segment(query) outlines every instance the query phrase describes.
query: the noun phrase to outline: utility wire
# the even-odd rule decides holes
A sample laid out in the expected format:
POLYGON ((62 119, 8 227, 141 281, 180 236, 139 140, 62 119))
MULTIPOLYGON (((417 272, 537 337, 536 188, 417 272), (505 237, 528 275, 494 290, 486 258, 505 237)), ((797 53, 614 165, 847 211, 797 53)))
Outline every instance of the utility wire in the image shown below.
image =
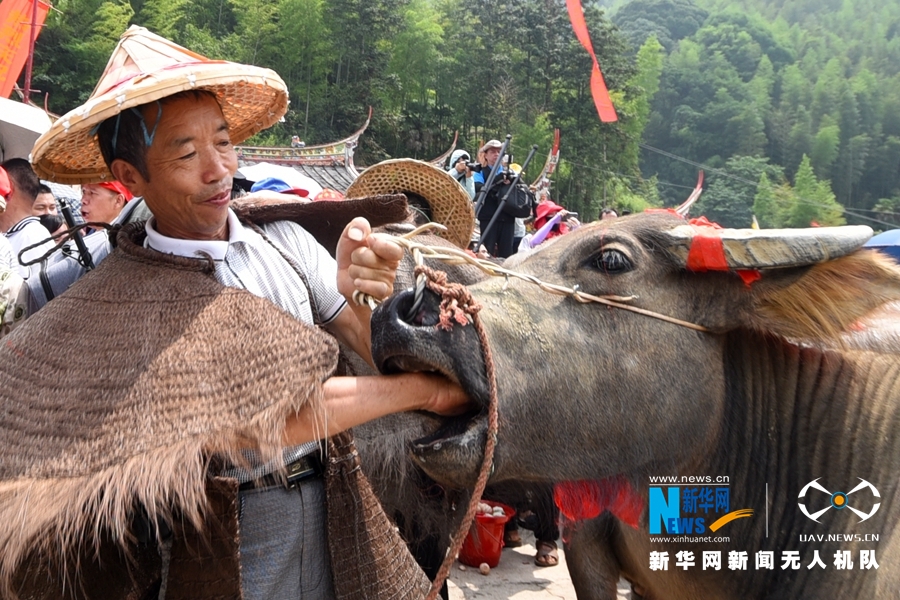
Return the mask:
MULTIPOLYGON (((560 162, 564 161, 572 165, 607 174, 612 175, 631 180, 641 182, 641 178, 597 167, 576 162, 569 159, 560 158, 560 162)), ((662 181, 658 181, 655 183, 662 185, 679 188, 693 190, 696 186, 689 186, 662 181)))
MULTIPOLYGON (((751 186, 757 186, 759 182, 753 182, 739 176, 730 173, 722 169, 711 167, 671 153, 648 145, 643 143, 638 143, 639 147, 662 155, 675 160, 689 164, 708 172, 730 178, 751 186)), ((893 229, 897 227, 896 224, 859 214, 853 211, 857 210, 841 206, 844 213, 852 217, 886 226, 893 229)), ((796 196, 798 201, 808 205, 823 208, 831 208, 827 206, 802 197, 796 196)), ((879 213, 900 216, 896 213, 879 213)))

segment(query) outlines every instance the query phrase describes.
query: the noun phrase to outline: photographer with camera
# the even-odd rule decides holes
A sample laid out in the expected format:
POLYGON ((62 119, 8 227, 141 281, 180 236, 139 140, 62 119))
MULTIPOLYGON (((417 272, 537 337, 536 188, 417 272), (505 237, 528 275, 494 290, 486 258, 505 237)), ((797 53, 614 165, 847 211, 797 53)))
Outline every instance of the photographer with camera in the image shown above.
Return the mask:
MULTIPOLYGON (((480 164, 472 165, 474 172, 474 186, 477 194, 484 185, 488 178, 491 170, 497 165, 500 154, 500 150, 503 145, 499 140, 493 139, 485 143, 479 151, 479 158, 480 164)), ((500 173, 498 173, 495 182, 499 179, 500 173)))
POLYGON ((515 226, 515 216, 503 211, 497 217, 492 227, 487 228, 500 208, 501 191, 509 186, 511 176, 502 170, 502 164, 500 160, 500 150, 503 145, 499 140, 491 139, 480 149, 481 168, 474 173, 474 185, 477 194, 490 178, 490 174, 493 169, 500 169, 494 177, 491 188, 487 193, 480 211, 477 216, 482 236, 480 243, 492 257, 506 258, 515 252, 514 240, 515 226))
POLYGON ((450 166, 447 172, 459 182, 469 195, 470 199, 474 200, 475 194, 474 172, 470 167, 470 163, 471 159, 468 153, 462 149, 457 149, 451 155, 449 162, 450 166))

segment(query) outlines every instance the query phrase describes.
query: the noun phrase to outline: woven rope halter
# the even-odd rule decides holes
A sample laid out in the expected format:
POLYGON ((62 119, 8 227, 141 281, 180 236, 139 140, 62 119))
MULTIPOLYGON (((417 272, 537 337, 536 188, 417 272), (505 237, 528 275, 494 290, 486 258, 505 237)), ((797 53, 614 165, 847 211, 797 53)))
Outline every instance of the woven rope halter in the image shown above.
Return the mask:
MULTIPOLYGON (((542 290, 556 295, 569 296, 581 303, 595 302, 641 314, 702 332, 711 331, 704 326, 627 304, 638 296, 594 295, 583 292, 577 286, 571 287, 545 282, 534 276, 504 268, 490 261, 477 258, 459 249, 426 245, 416 242, 412 238, 432 229, 443 230, 443 226, 437 223, 427 223, 401 236, 395 236, 390 240, 410 252, 414 259, 416 267, 416 283, 413 310, 417 309, 421 303, 427 277, 424 269, 424 258, 437 260, 449 265, 469 264, 476 267, 488 275, 519 279, 536 285, 542 290)), ((379 303, 376 299, 357 290, 353 295, 353 299, 358 305, 367 304, 373 311, 379 303)))
MULTIPOLYGON (((464 285, 447 282, 446 273, 429 268, 423 263, 426 257, 451 265, 469 264, 492 276, 512 277, 531 283, 552 294, 569 296, 582 303, 594 302, 630 311, 703 332, 710 332, 706 327, 626 304, 637 296, 592 295, 582 292, 576 287, 567 287, 545 282, 533 276, 506 269, 486 260, 476 258, 459 249, 424 245, 411 239, 429 230, 446 228, 437 223, 427 223, 401 236, 395 236, 390 239, 409 252, 414 257, 416 281, 414 301, 407 315, 408 321, 417 312, 423 300, 426 287, 441 297, 439 328, 450 330, 455 322, 463 326, 467 325, 470 318, 478 334, 482 350, 490 394, 488 409, 488 428, 483 461, 465 514, 452 538, 443 562, 425 600, 436 600, 475 517, 477 505, 480 501, 493 467, 493 458, 498 438, 499 421, 498 414, 498 398, 494 365, 485 329, 478 315, 481 308, 464 285)), ((373 311, 379 303, 376 299, 357 290, 353 294, 354 302, 359 305, 368 305, 373 311)))

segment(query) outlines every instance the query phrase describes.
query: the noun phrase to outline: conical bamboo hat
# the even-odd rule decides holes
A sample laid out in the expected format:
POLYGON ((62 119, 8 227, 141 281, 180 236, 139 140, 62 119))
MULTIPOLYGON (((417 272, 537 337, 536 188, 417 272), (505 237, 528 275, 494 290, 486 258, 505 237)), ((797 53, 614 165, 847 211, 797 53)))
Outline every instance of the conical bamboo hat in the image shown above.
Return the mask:
POLYGON ((461 248, 467 248, 473 232, 475 219, 474 208, 467 192, 451 175, 429 163, 412 159, 403 158, 387 160, 367 168, 349 187, 346 193, 347 197, 366 197, 386 194, 413 193, 425 199, 430 205, 433 220, 447 227, 447 231, 438 234, 461 248))
POLYGON ((31 158, 35 170, 41 178, 64 184, 81 184, 113 179, 102 157, 96 137, 97 125, 125 110, 164 98, 185 90, 207 90, 215 94, 228 124, 232 142, 237 144, 277 122, 287 112, 288 96, 286 84, 274 71, 260 67, 210 59, 186 49, 141 27, 132 26, 122 35, 100 79, 87 102, 58 119, 35 143, 31 158))

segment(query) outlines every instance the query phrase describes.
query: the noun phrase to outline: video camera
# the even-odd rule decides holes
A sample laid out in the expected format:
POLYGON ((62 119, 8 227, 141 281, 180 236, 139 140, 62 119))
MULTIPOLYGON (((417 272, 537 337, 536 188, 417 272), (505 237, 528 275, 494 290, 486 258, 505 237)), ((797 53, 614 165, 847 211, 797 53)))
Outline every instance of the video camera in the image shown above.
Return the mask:
POLYGON ((484 166, 477 162, 467 162, 466 164, 466 168, 471 171, 474 172, 481 172, 484 166))

